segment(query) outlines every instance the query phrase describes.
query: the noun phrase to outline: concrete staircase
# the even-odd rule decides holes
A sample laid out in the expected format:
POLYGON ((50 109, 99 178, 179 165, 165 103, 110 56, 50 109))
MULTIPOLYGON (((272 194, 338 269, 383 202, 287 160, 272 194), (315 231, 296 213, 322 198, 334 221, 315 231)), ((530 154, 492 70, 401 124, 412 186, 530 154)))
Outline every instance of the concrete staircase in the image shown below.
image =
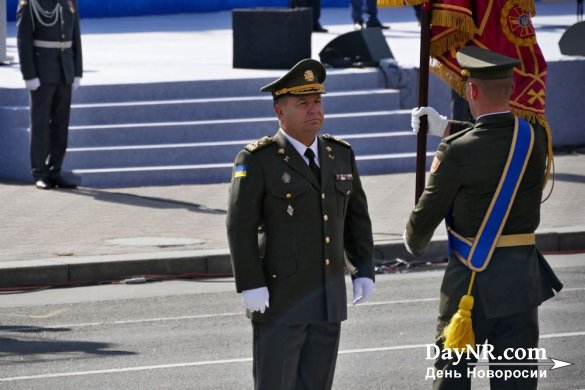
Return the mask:
MULTIPOLYGON (((248 143, 265 135, 274 135, 278 126, 272 108, 271 97, 257 92, 261 86, 273 79, 224 80, 135 85, 95 86, 83 87, 76 91, 71 120, 69 146, 64 168, 81 176, 84 187, 120 187, 225 182, 230 180, 232 163, 237 153, 248 143)), ((352 144, 356 154, 361 175, 411 171, 415 169, 416 137, 410 132, 410 111, 400 109, 400 91, 382 88, 383 78, 378 70, 356 72, 331 72, 327 80, 327 93, 324 98, 326 117, 323 131, 342 137, 352 144)), ((28 125, 28 107, 24 105, 2 106, 3 117, 22 132, 28 125)), ((428 145, 428 161, 436 146, 434 142, 428 145)))

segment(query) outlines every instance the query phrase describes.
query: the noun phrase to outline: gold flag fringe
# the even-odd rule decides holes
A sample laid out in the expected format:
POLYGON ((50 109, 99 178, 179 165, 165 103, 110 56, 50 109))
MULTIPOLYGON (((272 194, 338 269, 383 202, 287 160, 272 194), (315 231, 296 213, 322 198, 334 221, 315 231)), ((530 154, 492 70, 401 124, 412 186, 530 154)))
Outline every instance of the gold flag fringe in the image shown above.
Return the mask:
POLYGON ((430 2, 430 0, 377 0, 377 6, 380 7, 402 6, 411 6, 418 5, 430 2))
POLYGON ((466 42, 473 38, 477 31, 474 20, 471 16, 467 15, 444 11, 437 11, 433 10, 431 20, 432 26, 444 27, 449 28, 457 27, 457 29, 441 38, 435 40, 431 39, 430 51, 432 56, 437 56, 446 52, 455 46, 461 46, 466 42))

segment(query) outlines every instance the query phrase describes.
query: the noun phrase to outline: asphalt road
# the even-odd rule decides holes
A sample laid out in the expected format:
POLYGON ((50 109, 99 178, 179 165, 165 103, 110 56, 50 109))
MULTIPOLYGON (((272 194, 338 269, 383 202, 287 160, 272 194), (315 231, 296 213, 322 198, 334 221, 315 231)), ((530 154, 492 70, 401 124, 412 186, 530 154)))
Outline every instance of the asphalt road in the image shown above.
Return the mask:
MULTIPOLYGON (((141 389, 205 389, 240 390, 253 388, 251 373, 251 327, 242 310, 231 279, 200 281, 169 281, 135 285, 125 284, 48 290, 21 294, 0 294, 0 389, 141 389)), ((439 289, 442 275, 441 270, 395 275, 379 275, 373 300, 366 304, 349 308, 349 320, 343 323, 340 349, 334 389, 430 389, 431 381, 424 378, 433 361, 427 359, 427 345, 433 341, 439 289)), ((548 256, 565 286, 564 291, 541 307, 541 347, 545 348, 547 356, 574 364, 547 372, 547 377, 539 380, 540 389, 585 389, 585 254, 560 256, 548 256)), ((487 379, 474 380, 474 389, 488 388, 487 379)))

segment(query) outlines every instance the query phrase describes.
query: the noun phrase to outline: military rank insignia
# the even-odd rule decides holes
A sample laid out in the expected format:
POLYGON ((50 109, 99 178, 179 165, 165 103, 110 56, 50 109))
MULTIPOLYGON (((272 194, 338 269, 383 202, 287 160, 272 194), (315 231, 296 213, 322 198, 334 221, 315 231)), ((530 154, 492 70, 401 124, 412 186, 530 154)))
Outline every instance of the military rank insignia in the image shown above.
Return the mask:
POLYGON ((247 165, 236 165, 234 169, 234 178, 242 177, 246 177, 247 175, 247 165))

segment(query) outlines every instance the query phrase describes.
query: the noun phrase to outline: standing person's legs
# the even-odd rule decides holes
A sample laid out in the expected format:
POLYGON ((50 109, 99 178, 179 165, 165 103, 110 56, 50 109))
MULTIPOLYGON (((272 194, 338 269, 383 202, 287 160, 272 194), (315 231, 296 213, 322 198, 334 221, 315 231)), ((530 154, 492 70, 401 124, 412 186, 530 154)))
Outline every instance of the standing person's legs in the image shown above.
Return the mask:
POLYGON ((355 23, 363 24, 364 22, 362 15, 363 13, 363 0, 351 0, 351 13, 352 21, 355 23))
POLYGON ((253 332, 253 376, 256 390, 271 390, 275 389, 290 390, 296 390, 298 369, 301 350, 306 338, 305 325, 283 325, 252 322, 253 332))
POLYGON ((312 0, 311 3, 312 3, 313 11, 313 25, 316 26, 320 26, 320 22, 319 22, 321 14, 321 0, 312 0))
POLYGON ((72 95, 72 86, 69 84, 60 84, 55 87, 55 93, 51 110, 50 137, 51 147, 50 152, 49 167, 52 172, 59 173, 65 156, 68 140, 68 129, 69 125, 72 95))
POLYGON ((273 390, 330 389, 332 384, 339 342, 340 330, 340 323, 333 323, 289 325, 269 324, 252 322, 253 330, 253 375, 256 390, 273 390))
POLYGON ((292 8, 299 7, 312 7, 313 25, 314 29, 321 26, 319 22, 320 16, 320 0, 289 0, 289 4, 292 8))
POLYGON ((378 11, 377 4, 376 0, 366 0, 366 12, 369 16, 366 25, 369 28, 376 28, 389 29, 390 27, 382 24, 378 18, 378 11))
MULTIPOLYGON (((508 349, 507 355, 514 354, 515 352, 524 353, 529 349, 533 349, 538 347, 539 332, 538 317, 538 307, 530 310, 518 313, 498 319, 497 323, 488 337, 489 344, 493 345, 494 349, 493 355, 496 359, 500 356, 505 357, 504 352, 508 349)), ((530 375, 525 379, 521 374, 519 378, 514 376, 506 379, 503 375, 498 378, 496 373, 490 380, 491 389, 517 389, 528 390, 537 388, 537 378, 530 375)), ((534 364, 538 361, 531 359, 519 359, 515 358, 512 360, 495 360, 494 363, 527 363, 527 366, 497 366, 492 369, 495 372, 499 371, 503 374, 508 370, 512 372, 526 370, 530 372, 539 368, 534 364)))
POLYGON ((340 337, 340 323, 319 323, 308 325, 308 329, 307 338, 303 347, 301 353, 297 386, 297 390, 303 390, 320 389, 327 390, 331 389, 334 377, 340 337))
POLYGON ((30 142, 31 172, 35 180, 41 179, 48 180, 49 173, 47 164, 51 153, 50 127, 51 111, 53 100, 56 90, 56 86, 51 84, 42 84, 37 90, 30 92, 31 137, 30 142))
POLYGON ((367 21, 368 26, 376 26, 381 24, 377 16, 378 12, 377 8, 377 4, 376 0, 367 0, 365 1, 366 5, 366 14, 368 14, 368 23, 367 21))

